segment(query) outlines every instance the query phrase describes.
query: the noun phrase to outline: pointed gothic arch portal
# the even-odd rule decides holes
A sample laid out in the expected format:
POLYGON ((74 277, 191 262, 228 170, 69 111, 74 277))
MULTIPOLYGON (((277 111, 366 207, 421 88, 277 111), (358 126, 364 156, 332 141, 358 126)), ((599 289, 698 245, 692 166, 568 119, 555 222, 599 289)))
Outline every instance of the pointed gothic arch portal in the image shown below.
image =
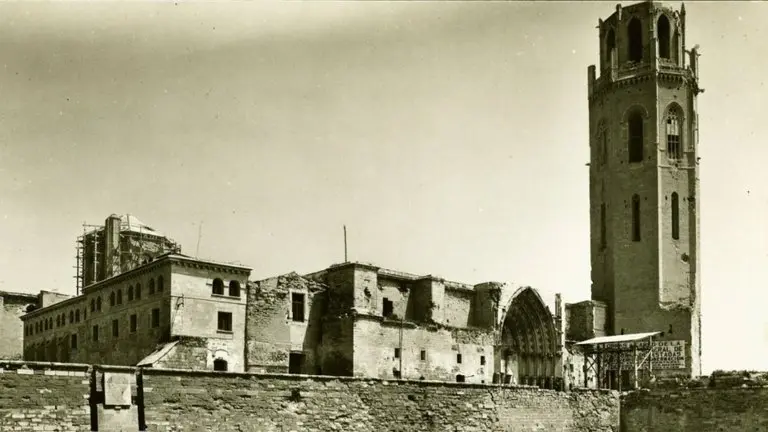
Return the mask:
POLYGON ((558 375, 560 364, 558 337, 553 316, 535 289, 525 286, 515 292, 507 305, 503 320, 498 357, 500 361, 500 373, 498 379, 503 383, 529 385, 534 385, 544 388, 561 388, 561 379, 558 375))

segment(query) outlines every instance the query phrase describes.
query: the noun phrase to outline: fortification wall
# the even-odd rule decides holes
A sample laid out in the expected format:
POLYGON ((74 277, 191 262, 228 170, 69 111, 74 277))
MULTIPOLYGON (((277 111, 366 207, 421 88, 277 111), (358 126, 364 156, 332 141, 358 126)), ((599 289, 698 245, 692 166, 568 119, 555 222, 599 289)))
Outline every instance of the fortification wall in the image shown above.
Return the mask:
POLYGON ((136 370, 125 367, 107 367, 110 382, 91 386, 89 366, 33 363, 20 370, 18 364, 7 364, 0 376, 0 431, 90 431, 92 420, 111 431, 273 431, 277 430, 316 431, 421 431, 472 430, 601 432, 618 430, 619 398, 616 392, 587 390, 565 393, 526 387, 500 387, 489 385, 419 381, 391 381, 351 378, 229 373, 148 369, 135 376, 136 370), (117 395, 123 406, 109 404, 117 395), (115 379, 118 374, 125 375, 124 379, 115 379))

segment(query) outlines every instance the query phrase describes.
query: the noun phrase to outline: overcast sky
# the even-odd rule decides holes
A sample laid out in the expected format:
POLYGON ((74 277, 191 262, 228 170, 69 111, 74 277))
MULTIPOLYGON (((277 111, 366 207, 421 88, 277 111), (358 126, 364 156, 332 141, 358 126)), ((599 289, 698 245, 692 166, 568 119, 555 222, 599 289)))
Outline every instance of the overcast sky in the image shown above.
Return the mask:
MULTIPOLYGON (((249 264, 255 280, 291 271, 311 272, 343 260, 342 224, 348 226, 350 259, 471 283, 494 280, 534 286, 550 301, 558 291, 570 302, 590 298, 589 258, 587 65, 597 63, 597 20, 614 12, 614 2, 545 2, 527 3, 391 2, 79 3, 0 3, 0 290, 34 292, 44 289, 74 294, 75 241, 85 222, 99 224, 111 213, 132 214, 181 243, 185 253, 195 254, 201 221, 200 257, 249 264)), ((704 369, 768 368, 768 319, 765 314, 768 286, 768 176, 765 169, 765 59, 768 55, 768 4, 690 2, 688 7, 688 45, 701 44, 700 136, 704 369)))

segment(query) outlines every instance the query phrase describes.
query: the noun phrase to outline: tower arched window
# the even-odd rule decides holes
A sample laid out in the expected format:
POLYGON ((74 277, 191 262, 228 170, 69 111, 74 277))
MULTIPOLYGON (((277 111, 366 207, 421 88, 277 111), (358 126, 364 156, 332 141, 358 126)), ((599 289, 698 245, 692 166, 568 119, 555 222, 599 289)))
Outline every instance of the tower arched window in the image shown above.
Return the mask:
POLYGON ((671 43, 670 45, 671 39, 670 37, 671 33, 670 22, 666 15, 662 14, 657 23, 658 47, 658 54, 660 58, 666 59, 670 59, 671 43))
POLYGON ((671 196, 671 224, 672 238, 676 240, 679 239, 679 197, 677 193, 673 192, 671 196))
POLYGON ((628 142, 629 162, 632 163, 642 162, 643 158, 644 134, 643 117, 640 112, 635 111, 629 116, 628 123, 628 142))
POLYGON ((608 67, 611 67, 613 64, 613 59, 615 55, 616 41, 616 37, 613 28, 608 31, 605 42, 606 50, 606 56, 608 67))
POLYGON ((632 198, 631 202, 632 222, 632 233, 631 231, 632 241, 637 242, 641 240, 641 232, 640 205, 640 199, 639 195, 635 194, 632 198))
POLYGON ((643 52, 642 29, 640 20, 637 18, 632 18, 627 28, 628 52, 628 60, 634 62, 641 62, 643 57, 643 52))
POLYGON ((682 147, 680 125, 680 117, 676 109, 670 109, 669 113, 666 120, 666 126, 667 154, 669 159, 680 159, 682 156, 682 147))

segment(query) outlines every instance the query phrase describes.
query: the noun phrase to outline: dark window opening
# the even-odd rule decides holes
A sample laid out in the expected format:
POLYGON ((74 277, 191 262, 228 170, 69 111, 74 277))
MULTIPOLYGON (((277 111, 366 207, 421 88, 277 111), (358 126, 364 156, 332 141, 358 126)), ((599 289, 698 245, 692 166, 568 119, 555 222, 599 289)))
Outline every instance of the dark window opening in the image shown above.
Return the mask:
POLYGON ((127 296, 128 301, 130 301, 134 300, 134 288, 132 285, 128 287, 127 296))
POLYGON ((462 354, 457 354, 457 355, 456 359, 457 363, 461 364, 462 362, 462 354))
POLYGON ((93 326, 92 329, 92 337, 93 341, 98 342, 99 340, 99 327, 97 326, 93 326))
POLYGON ((240 286, 241 288, 239 281, 233 280, 229 282, 229 295, 232 297, 240 297, 240 286))
POLYGON ((607 163, 608 155, 608 133, 607 129, 603 128, 599 137, 600 145, 600 150, 599 148, 600 154, 598 155, 599 161, 599 166, 603 166, 607 163))
POLYGON ((304 357, 303 353, 289 353, 289 374, 301 374, 303 365, 304 357))
POLYGON ((642 29, 640 20, 636 18, 633 18, 628 25, 628 57, 629 61, 636 62, 642 61, 643 56, 643 52, 642 29))
POLYGON ((480 365, 482 366, 486 365, 486 360, 485 356, 481 356, 480 359, 480 365))
POLYGON ((635 112, 628 118, 629 140, 628 146, 629 148, 629 162, 632 163, 642 162, 644 156, 643 145, 644 138, 643 123, 643 117, 639 112, 635 112))
POLYGON ((670 23, 666 15, 662 15, 659 19, 657 24, 659 57, 665 59, 670 59, 670 47, 671 49, 670 40, 670 23))
POLYGON ((679 198, 677 192, 672 192, 671 206, 672 206, 671 210, 672 238, 676 240, 679 239, 679 198))
POLYGON ((394 358, 399 359, 400 357, 400 348, 395 348, 394 351, 394 358))
POLYGON ((682 156, 682 152, 681 137, 679 119, 676 112, 670 112, 667 118, 666 125, 667 151, 668 158, 673 159, 680 159, 682 156))
POLYGON ((140 300, 141 299, 142 291, 142 287, 140 283, 136 284, 135 295, 136 300, 140 300))
POLYGON ((131 333, 135 333, 137 330, 137 316, 136 314, 132 314, 131 316, 130 314, 130 331, 131 333))
POLYGON ((607 246, 607 223, 606 206, 603 202, 600 207, 600 249, 605 250, 607 246))
POLYGON ((96 300, 92 299, 91 298, 90 307, 91 312, 94 312, 95 310, 95 301, 96 300))
POLYGON ((69 314, 69 320, 70 324, 75 322, 74 317, 74 311, 70 311, 69 314))
POLYGON ((232 313, 228 312, 218 312, 218 324, 217 328, 219 331, 230 332, 232 331, 232 313))
POLYGON ((100 312, 102 309, 102 298, 100 297, 98 297, 96 303, 96 310, 100 312))
POLYGON ((421 349, 420 356, 421 361, 425 361, 426 359, 426 351, 421 349))
POLYGON ((116 302, 116 296, 115 292, 111 292, 110 295, 110 306, 115 306, 116 302))
POLYGON ((72 334, 70 338, 70 345, 72 350, 76 350, 77 348, 77 336, 76 334, 72 334))
POLYGON ((461 374, 457 374, 459 375, 456 375, 456 382, 463 383, 465 382, 465 376, 461 374))
POLYGON ((304 301, 305 297, 304 294, 298 293, 292 293, 292 320, 298 322, 305 322, 304 305, 304 301))
POLYGON ((148 283, 148 294, 151 295, 155 293, 155 283, 154 279, 150 279, 148 283))
POLYGON ((631 208, 632 212, 632 241, 636 242, 641 240, 640 212, 640 199, 638 195, 633 195, 632 200, 631 208))
POLYGON ((121 290, 118 290, 117 293, 116 301, 117 305, 121 305, 123 303, 122 292, 121 290))
POLYGON ((611 27, 606 37, 606 53, 607 63, 610 68, 613 64, 613 59, 615 55, 616 40, 614 31, 611 27))
POLYGON ((155 328, 159 327, 160 323, 160 310, 157 308, 151 310, 151 328, 155 328))
POLYGON ((117 320, 112 320, 112 336, 115 337, 119 337, 119 321, 117 320))
POLYGON ((216 295, 224 295, 224 285, 223 280, 219 278, 215 278, 212 283, 212 293, 216 295))
POLYGON ((382 316, 386 317, 390 317, 393 313, 393 302, 390 300, 384 297, 383 302, 383 307, 382 316))
POLYGON ((78 323, 80 322, 80 314, 79 309, 75 311, 75 322, 78 323))
POLYGON ((164 279, 162 275, 159 275, 157 279, 157 291, 159 292, 163 292, 164 288, 164 279))
POLYGON ((393 368, 393 377, 397 379, 400 379, 401 377, 401 372, 398 370, 394 370, 393 368))
POLYGON ((228 371, 228 363, 226 360, 220 359, 216 359, 213 363, 214 371, 228 371))

